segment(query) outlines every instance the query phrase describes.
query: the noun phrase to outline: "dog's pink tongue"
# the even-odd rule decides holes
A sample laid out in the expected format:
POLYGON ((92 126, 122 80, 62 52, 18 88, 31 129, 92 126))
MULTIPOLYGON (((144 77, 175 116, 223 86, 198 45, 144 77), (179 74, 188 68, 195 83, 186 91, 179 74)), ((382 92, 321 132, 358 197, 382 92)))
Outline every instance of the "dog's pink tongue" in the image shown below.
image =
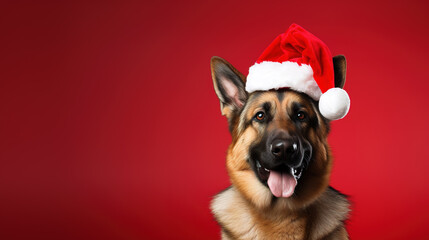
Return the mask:
POLYGON ((296 179, 290 174, 283 173, 270 170, 270 174, 268 180, 268 185, 273 195, 277 197, 284 197, 286 198, 291 196, 294 192, 295 186, 296 188, 297 183, 296 179))

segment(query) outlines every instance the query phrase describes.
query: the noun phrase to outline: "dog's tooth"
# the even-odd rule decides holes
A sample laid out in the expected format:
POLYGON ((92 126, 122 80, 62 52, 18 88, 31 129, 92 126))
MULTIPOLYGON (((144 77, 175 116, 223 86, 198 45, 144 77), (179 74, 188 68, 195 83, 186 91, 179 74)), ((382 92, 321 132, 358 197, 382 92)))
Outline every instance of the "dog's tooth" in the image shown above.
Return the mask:
POLYGON ((271 171, 265 168, 264 169, 265 171, 269 172, 271 171))
POLYGON ((300 178, 299 177, 298 174, 299 176, 298 171, 298 169, 294 168, 291 169, 292 174, 295 178, 296 179, 300 178))
POLYGON ((294 142, 292 146, 294 151, 297 151, 298 147, 299 146, 295 143, 294 142))
POLYGON ((292 175, 298 180, 301 176, 303 171, 303 170, 302 166, 301 168, 291 168, 292 175))

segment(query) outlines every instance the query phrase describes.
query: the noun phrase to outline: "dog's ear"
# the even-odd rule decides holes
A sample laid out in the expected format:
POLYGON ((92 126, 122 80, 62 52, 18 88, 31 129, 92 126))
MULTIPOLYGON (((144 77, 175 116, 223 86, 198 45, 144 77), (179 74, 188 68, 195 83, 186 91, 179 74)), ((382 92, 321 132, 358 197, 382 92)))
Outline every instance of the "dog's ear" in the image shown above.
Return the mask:
POLYGON ((346 78, 346 60, 345 56, 341 55, 338 55, 334 57, 333 58, 334 71, 335 79, 335 87, 339 88, 343 88, 345 84, 346 78))
POLYGON ((237 113, 243 106, 247 98, 247 94, 245 90, 245 76, 237 70, 229 63, 225 60, 219 57, 215 56, 211 58, 211 70, 214 87, 216 93, 220 101, 222 115, 224 115, 229 119, 231 119, 233 114, 237 113))

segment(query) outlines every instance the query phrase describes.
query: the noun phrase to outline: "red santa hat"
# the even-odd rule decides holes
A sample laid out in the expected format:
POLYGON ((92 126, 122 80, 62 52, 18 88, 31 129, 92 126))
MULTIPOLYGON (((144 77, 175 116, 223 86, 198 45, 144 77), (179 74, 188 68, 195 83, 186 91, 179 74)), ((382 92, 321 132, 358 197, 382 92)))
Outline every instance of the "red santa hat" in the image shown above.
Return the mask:
POLYGON ((305 93, 315 100, 319 102, 319 110, 324 117, 331 120, 335 120, 343 118, 348 112, 350 105, 350 100, 347 92, 340 88, 335 88, 334 77, 334 69, 332 56, 327 46, 319 39, 298 25, 293 23, 286 32, 280 35, 269 45, 258 59, 254 65, 249 68, 246 85, 246 91, 250 93, 256 91, 284 88, 290 88, 297 91, 305 93))

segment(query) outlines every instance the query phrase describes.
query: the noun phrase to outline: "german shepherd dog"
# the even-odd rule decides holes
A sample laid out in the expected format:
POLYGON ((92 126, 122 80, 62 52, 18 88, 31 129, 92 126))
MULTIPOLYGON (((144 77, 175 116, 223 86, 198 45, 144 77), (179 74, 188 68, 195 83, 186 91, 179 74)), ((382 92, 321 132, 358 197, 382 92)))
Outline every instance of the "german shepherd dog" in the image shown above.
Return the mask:
MULTIPOLYGON (((348 216, 350 204, 346 196, 329 186, 329 181, 332 164, 332 159, 327 140, 330 122, 320 114, 317 102, 305 94, 288 89, 258 91, 248 94, 245 90, 246 77, 224 59, 214 56, 211 60, 211 70, 215 91, 220 101, 222 115, 226 116, 232 138, 232 142, 227 150, 226 164, 232 185, 214 197, 211 203, 211 210, 220 226, 222 239, 349 239, 344 223, 348 216)), ((343 88, 346 74, 346 61, 344 56, 340 55, 333 58, 336 87, 343 88)))

